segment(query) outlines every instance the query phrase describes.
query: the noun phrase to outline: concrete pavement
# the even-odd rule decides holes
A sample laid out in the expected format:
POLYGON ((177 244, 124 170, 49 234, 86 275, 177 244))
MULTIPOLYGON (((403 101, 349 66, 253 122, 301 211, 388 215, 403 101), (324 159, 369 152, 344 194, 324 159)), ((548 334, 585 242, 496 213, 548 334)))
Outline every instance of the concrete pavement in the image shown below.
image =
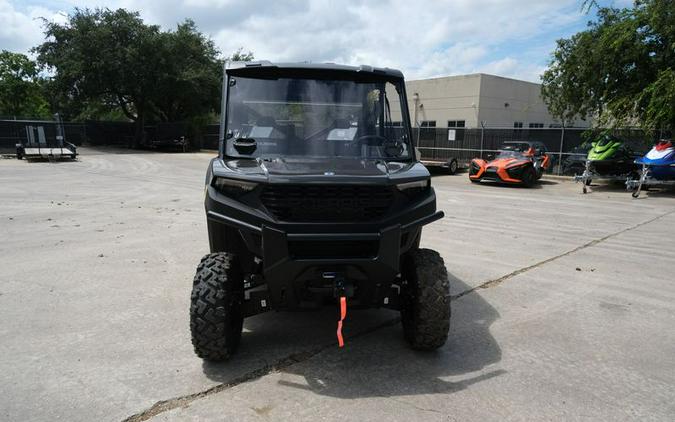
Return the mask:
POLYGON ((334 344, 334 310, 311 314, 268 313, 247 320, 240 351, 228 364, 203 364, 191 351, 188 326, 189 295, 194 267, 208 248, 202 203, 204 173, 210 154, 165 154, 83 149, 79 161, 54 164, 0 160, 0 378, 0 420, 39 420, 299 420, 552 420, 671 420, 675 410, 675 287, 671 270, 675 257, 675 194, 650 193, 635 201, 622 189, 598 186, 592 194, 582 196, 580 185, 551 179, 534 189, 469 184, 466 175, 434 177, 433 183, 446 218, 426 228, 421 245, 439 250, 447 263, 454 297, 450 341, 437 353, 414 353, 404 344, 396 313, 389 311, 351 312, 346 325, 347 347, 339 351, 334 344))

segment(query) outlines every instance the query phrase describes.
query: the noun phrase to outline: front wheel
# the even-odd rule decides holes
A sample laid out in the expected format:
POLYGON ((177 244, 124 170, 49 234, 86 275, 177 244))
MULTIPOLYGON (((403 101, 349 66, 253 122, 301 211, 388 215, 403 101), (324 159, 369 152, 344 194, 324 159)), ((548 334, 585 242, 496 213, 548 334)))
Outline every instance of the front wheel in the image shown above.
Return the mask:
POLYGON ((536 180, 540 180, 544 173, 544 169, 542 167, 538 167, 536 171, 536 180))
POLYGON ((535 183, 537 179, 537 177, 536 170, 532 167, 529 166, 523 170, 522 177, 522 184, 526 187, 532 187, 535 183))
POLYGON ((190 319, 190 325, 192 340, 195 352, 200 358, 211 361, 223 361, 236 351, 240 341, 243 324, 243 314, 241 308, 241 304, 243 296, 243 278, 235 256, 227 253, 212 253, 203 257, 197 268, 191 296, 190 319))
POLYGON ((415 350, 432 350, 443 346, 447 340, 451 315, 450 306, 450 297, 448 275, 442 257, 435 251, 427 249, 418 249, 410 252, 404 259, 402 271, 405 281, 402 292, 403 297, 401 315, 405 338, 415 350))

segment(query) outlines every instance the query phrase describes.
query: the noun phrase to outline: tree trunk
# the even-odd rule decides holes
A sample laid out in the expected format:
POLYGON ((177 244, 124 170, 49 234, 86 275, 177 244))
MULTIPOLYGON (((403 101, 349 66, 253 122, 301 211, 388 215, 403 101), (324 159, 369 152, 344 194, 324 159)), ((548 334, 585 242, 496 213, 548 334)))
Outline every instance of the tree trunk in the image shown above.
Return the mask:
POLYGON ((135 122, 135 135, 134 135, 132 148, 136 149, 145 144, 145 132, 144 128, 145 124, 145 114, 143 110, 139 109, 137 118, 135 122))

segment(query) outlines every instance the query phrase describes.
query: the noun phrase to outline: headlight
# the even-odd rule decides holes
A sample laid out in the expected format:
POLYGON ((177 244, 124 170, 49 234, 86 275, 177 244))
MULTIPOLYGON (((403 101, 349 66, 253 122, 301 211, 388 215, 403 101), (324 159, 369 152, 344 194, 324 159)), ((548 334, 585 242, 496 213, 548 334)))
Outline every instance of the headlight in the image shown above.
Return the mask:
POLYGON ((409 196, 415 196, 428 190, 430 186, 430 179, 424 180, 397 184, 397 188, 400 192, 404 193, 409 196))
POLYGON ((212 186, 218 191, 224 195, 235 198, 239 197, 255 189, 257 185, 256 183, 249 182, 219 177, 214 177, 212 181, 212 186))

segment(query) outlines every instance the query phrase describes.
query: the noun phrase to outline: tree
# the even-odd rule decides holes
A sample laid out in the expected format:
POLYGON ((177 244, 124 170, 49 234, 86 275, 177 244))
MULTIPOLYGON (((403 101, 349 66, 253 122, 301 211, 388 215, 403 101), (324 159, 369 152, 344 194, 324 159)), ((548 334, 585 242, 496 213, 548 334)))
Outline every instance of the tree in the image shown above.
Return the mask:
POLYGON ((157 48, 161 49, 161 73, 156 81, 157 91, 156 95, 152 102, 156 114, 159 119, 165 121, 180 121, 204 115, 218 110, 220 103, 220 90, 222 78, 222 63, 219 59, 219 53, 212 41, 198 31, 193 21, 187 19, 184 23, 179 24, 176 31, 162 33, 159 38, 160 42, 157 48))
POLYGON ((198 31, 194 22, 188 20, 178 25, 175 31, 161 31, 158 26, 145 24, 137 12, 103 9, 77 9, 65 24, 45 22, 46 42, 35 48, 40 63, 51 70, 54 76, 50 82, 54 98, 72 112, 72 117, 94 117, 97 113, 108 116, 118 111, 136 123, 136 144, 142 139, 143 127, 147 121, 191 121, 218 112, 222 71, 222 62, 212 41, 198 31))
POLYGON ((228 61, 241 61, 246 62, 254 60, 254 55, 251 51, 245 52, 244 51, 243 47, 241 47, 231 55, 228 59, 228 61))
POLYGON ((150 102, 157 89, 156 82, 161 73, 160 66, 161 52, 156 49, 160 32, 157 26, 144 24, 138 13, 120 9, 113 11, 106 9, 76 9, 65 24, 45 21, 45 34, 47 41, 33 50, 38 53, 38 61, 54 72, 53 85, 56 90, 72 101, 83 106, 99 102, 105 105, 117 107, 131 120, 137 123, 137 142, 141 136, 143 126, 150 109, 150 102))
POLYGON ((37 65, 25 55, 4 50, 0 54, 0 115, 15 116, 45 117, 49 115, 48 104, 43 95, 42 81, 38 73, 37 65))
MULTIPOLYGON (((589 22, 587 29, 567 39, 559 40, 548 69, 543 74, 542 95, 552 113, 566 123, 580 117, 590 116, 596 118, 596 124, 614 127, 639 124, 647 129, 675 129, 675 0, 637 0, 632 8, 597 8, 597 20, 589 22)), ((583 2, 588 8, 594 6, 596 2, 583 2)))

